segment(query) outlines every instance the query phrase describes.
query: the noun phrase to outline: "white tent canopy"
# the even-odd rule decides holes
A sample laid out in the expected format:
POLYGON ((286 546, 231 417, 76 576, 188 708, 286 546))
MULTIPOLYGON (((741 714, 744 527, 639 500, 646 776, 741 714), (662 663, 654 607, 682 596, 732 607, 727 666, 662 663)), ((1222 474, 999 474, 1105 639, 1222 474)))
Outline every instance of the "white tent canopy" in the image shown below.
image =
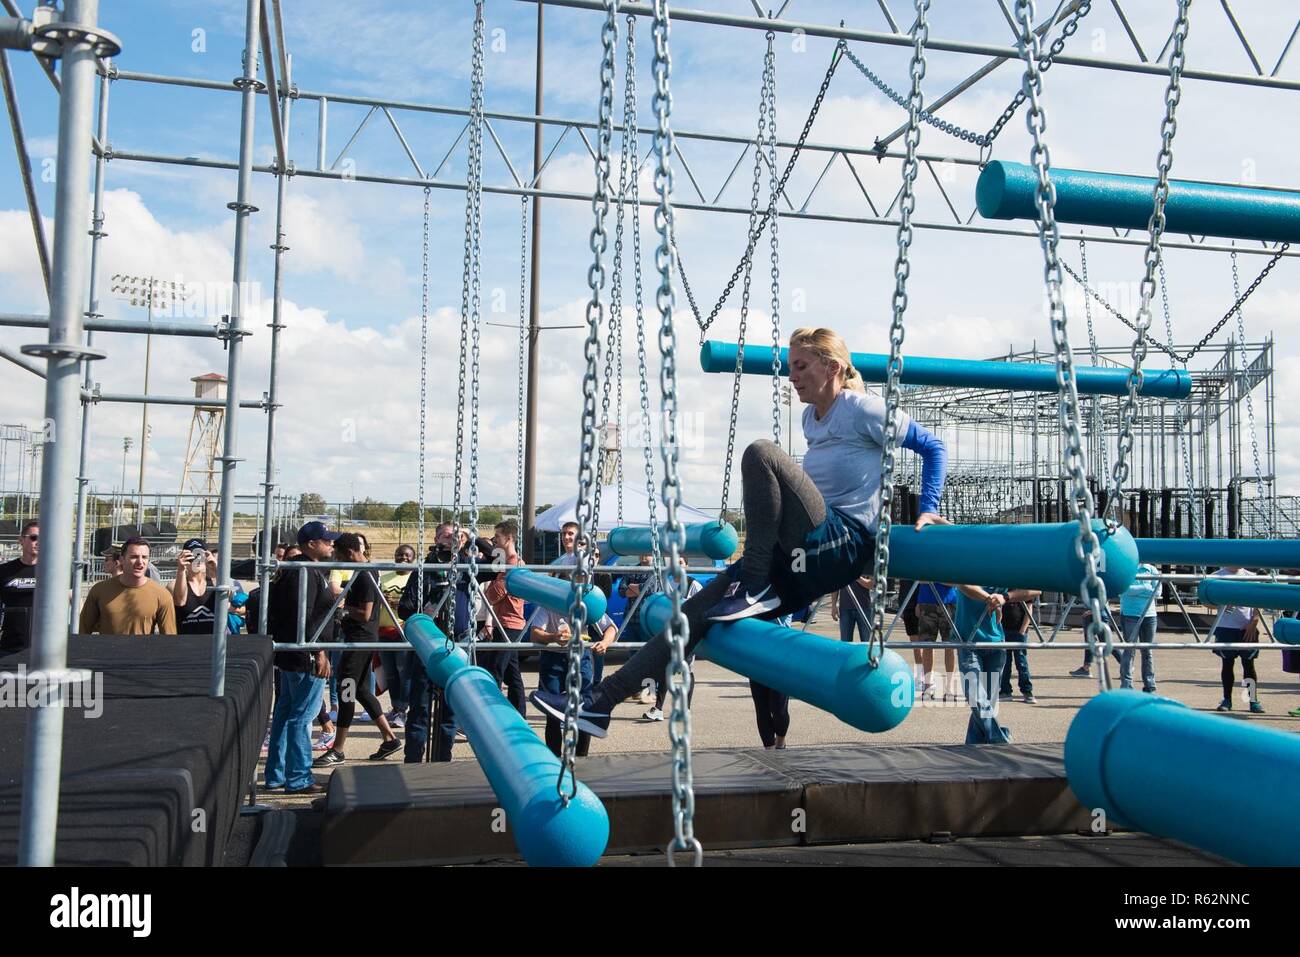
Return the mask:
MULTIPOLYGON (((598 528, 602 534, 619 525, 631 527, 647 527, 650 523, 648 498, 644 486, 639 487, 624 483, 623 522, 618 521, 618 487, 613 484, 603 486, 601 494, 601 512, 598 523, 598 528)), ((576 521, 577 495, 553 506, 537 517, 535 529, 545 532, 559 532, 565 522, 576 521)), ((678 510, 679 518, 686 523, 693 523, 714 521, 715 517, 683 503, 678 510)), ((656 499, 655 516, 657 522, 662 526, 665 518, 665 511, 661 500, 656 499)))

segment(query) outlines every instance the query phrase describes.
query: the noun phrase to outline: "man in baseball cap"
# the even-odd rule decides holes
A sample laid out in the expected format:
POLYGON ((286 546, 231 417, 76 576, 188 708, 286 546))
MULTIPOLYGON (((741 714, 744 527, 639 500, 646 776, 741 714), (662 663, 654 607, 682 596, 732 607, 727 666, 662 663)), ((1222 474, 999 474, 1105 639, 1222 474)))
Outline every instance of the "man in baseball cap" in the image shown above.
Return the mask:
POLYGON ((330 531, 324 523, 319 521, 311 521, 304 524, 297 533, 297 541, 300 546, 304 546, 313 541, 323 541, 331 543, 338 539, 341 533, 330 531))

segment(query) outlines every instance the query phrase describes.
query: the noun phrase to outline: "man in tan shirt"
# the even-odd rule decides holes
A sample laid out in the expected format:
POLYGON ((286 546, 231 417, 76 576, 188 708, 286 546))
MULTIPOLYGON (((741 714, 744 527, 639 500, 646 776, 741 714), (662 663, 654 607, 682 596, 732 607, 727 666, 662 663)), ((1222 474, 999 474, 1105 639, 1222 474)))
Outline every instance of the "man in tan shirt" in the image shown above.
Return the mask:
POLYGON ((171 592, 148 577, 150 550, 148 542, 141 538, 131 538, 124 542, 120 575, 99 582, 90 589, 81 612, 78 632, 84 634, 96 633, 120 635, 177 634, 174 602, 171 592))

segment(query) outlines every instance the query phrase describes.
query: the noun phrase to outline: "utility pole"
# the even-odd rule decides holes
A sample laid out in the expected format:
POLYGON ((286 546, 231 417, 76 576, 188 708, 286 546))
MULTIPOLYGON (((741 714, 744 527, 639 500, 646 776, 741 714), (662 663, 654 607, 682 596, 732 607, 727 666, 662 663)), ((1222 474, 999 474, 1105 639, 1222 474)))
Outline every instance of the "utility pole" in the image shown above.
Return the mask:
MULTIPOLYGON (((520 518, 522 540, 520 544, 524 562, 534 562, 535 468, 537 433, 536 419, 537 400, 540 293, 540 196, 534 195, 531 226, 530 301, 529 308, 526 411, 523 514, 520 518)), ((536 34, 535 115, 540 117, 543 107, 543 28, 544 4, 538 2, 536 34)), ((542 159, 542 126, 539 122, 534 124, 534 188, 539 188, 542 159)))

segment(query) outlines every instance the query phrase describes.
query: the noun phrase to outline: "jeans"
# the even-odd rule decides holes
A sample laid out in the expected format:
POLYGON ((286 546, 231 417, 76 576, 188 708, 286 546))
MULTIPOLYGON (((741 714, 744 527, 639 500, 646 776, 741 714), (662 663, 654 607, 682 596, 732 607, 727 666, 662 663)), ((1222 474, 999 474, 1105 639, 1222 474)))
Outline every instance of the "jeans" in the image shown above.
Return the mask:
MULTIPOLYGON (((1122 632, 1126 642, 1151 643, 1155 641, 1157 620, 1155 616, 1148 616, 1140 619, 1130 616, 1122 616, 1121 621, 1122 632)), ((1149 692, 1157 690, 1151 649, 1141 649, 1141 669, 1143 689, 1149 692)), ((1132 668, 1134 653, 1140 649, 1127 648, 1121 652, 1120 667, 1121 688, 1132 688, 1132 668)))
MULTIPOLYGON (((539 656, 538 673, 538 689, 556 694, 565 694, 567 690, 568 654, 543 651, 539 656)), ((581 686, 581 697, 584 704, 589 704, 593 680, 593 656, 588 646, 584 643, 580 664, 581 686)), ((563 726, 559 720, 548 714, 546 720, 546 743, 553 753, 559 756, 562 744, 563 726)), ((578 735, 577 756, 586 756, 590 746, 590 734, 583 732, 578 735)))
MULTIPOLYGON (((434 689, 425 669, 418 665, 410 671, 408 693, 408 710, 405 728, 404 763, 422 763, 427 745, 431 720, 431 695, 434 689)), ((455 732, 455 723, 449 707, 444 702, 442 720, 439 729, 438 745, 433 761, 450 761, 455 732)))
POLYGON ((309 672, 282 671, 280 673, 280 692, 277 698, 272 718, 267 758, 265 764, 265 782, 267 787, 286 787, 294 791, 312 785, 312 745, 310 731, 311 720, 318 710, 324 679, 315 677, 309 672))
POLYGON ((407 692, 408 672, 407 659, 411 652, 391 651, 383 651, 379 653, 392 710, 404 714, 408 705, 407 692))
POLYGON ((958 663, 966 696, 971 709, 965 744, 996 744, 1010 741, 1011 731, 999 725, 996 715, 998 704, 998 686, 1006 658, 1006 652, 1002 650, 976 651, 967 645, 958 651, 958 663))
POLYGON ((853 642, 855 626, 861 641, 869 642, 871 638, 871 608, 870 591, 854 582, 839 592, 839 626, 840 640, 848 642, 853 642), (858 603, 853 602, 856 596, 858 603))
MULTIPOLYGON (((1001 675, 1000 694, 1009 696, 1011 692, 1011 679, 1013 660, 1018 676, 1018 689, 1022 695, 1032 695, 1032 679, 1027 658, 1027 650, 1023 649, 1005 651, 1006 659, 1001 675)), ((1026 639, 1026 634, 1016 636, 1008 636, 1008 640, 1020 642, 1026 639)))

